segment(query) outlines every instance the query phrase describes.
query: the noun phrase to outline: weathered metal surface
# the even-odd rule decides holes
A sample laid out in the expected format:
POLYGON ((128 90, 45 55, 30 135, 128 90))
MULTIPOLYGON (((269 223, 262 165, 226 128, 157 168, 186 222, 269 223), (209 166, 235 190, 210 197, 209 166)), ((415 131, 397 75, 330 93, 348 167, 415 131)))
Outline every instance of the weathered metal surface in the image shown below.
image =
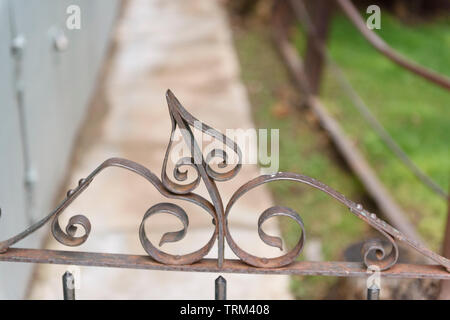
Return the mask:
POLYGON ((67 271, 66 271, 62 277, 63 291, 63 296, 64 300, 75 300, 75 282, 73 274, 67 271))
POLYGON ((380 288, 374 284, 367 289, 367 300, 379 300, 380 296, 380 288))
MULTIPOLYGON (((159 270, 193 272, 230 273, 253 274, 306 275, 334 276, 339 277, 368 277, 367 269, 363 263, 353 262, 313 262, 308 261, 294 262, 288 266, 275 268, 253 267, 239 260, 231 260, 225 259, 222 268, 218 267, 216 259, 203 259, 191 265, 168 265, 160 263, 147 256, 118 254, 62 251, 12 248, 5 253, 0 255, 0 261, 31 263, 36 263, 104 267, 134 269, 159 270)), ((440 265, 425 265, 403 264, 399 263, 387 270, 380 273, 380 277, 394 278, 450 279, 450 274, 440 265)))
POLYGON ((112 158, 105 161, 88 176, 80 180, 77 187, 67 192, 66 197, 56 209, 44 218, 21 233, 0 243, 0 260, 18 262, 33 262, 118 267, 146 269, 216 272, 234 272, 280 274, 308 274, 342 276, 362 275, 366 272, 361 263, 322 262, 318 263, 302 262, 294 262, 304 247, 306 229, 299 214, 290 208, 277 206, 266 209, 259 217, 257 229, 261 240, 267 244, 282 249, 282 240, 267 234, 261 229, 266 220, 276 216, 285 216, 294 220, 302 228, 302 233, 295 247, 285 254, 274 258, 257 257, 240 248, 234 241, 228 225, 228 217, 234 204, 246 193, 264 184, 281 181, 298 182, 319 190, 347 207, 355 216, 364 221, 382 234, 390 245, 390 250, 386 251, 379 241, 371 240, 363 246, 362 261, 366 267, 377 267, 391 276, 447 278, 450 274, 445 272, 442 267, 450 269, 450 261, 424 247, 363 208, 361 204, 355 203, 328 186, 310 177, 296 173, 284 172, 260 176, 245 183, 232 195, 225 209, 215 182, 229 180, 237 174, 240 168, 242 158, 240 149, 235 143, 214 129, 202 123, 186 111, 172 93, 168 90, 167 99, 172 125, 171 138, 177 126, 181 131, 193 157, 183 158, 176 163, 173 173, 176 182, 170 179, 166 172, 172 141, 169 142, 162 169, 161 180, 149 170, 136 162, 119 158, 112 158), (51 220, 51 230, 56 240, 67 246, 79 246, 88 239, 91 229, 91 224, 88 218, 82 215, 75 215, 70 218, 64 232, 59 223, 59 217, 64 211, 81 193, 85 191, 96 176, 105 169, 113 166, 128 170, 143 177, 167 198, 188 201, 199 206, 212 216, 215 227, 210 240, 198 250, 184 255, 172 255, 164 252, 151 243, 145 232, 145 221, 158 212, 174 215, 182 222, 183 229, 166 233, 161 237, 160 246, 167 242, 179 241, 185 236, 189 223, 188 214, 178 205, 164 202, 154 205, 144 214, 139 230, 139 235, 142 245, 149 257, 126 255, 86 253, 72 253, 61 251, 14 249, 10 247, 35 231, 51 220), (217 139, 238 155, 238 163, 228 164, 225 150, 215 149, 204 158, 202 151, 196 142, 190 125, 217 139), (410 265, 396 266, 399 252, 396 241, 402 242, 442 266, 418 266, 410 265), (193 167, 197 176, 192 183, 185 185, 177 183, 187 180, 187 172, 179 171, 183 165, 193 167), (242 261, 224 260, 224 243, 225 239, 232 250, 242 261), (202 180, 207 188, 212 202, 193 192, 199 184, 202 180), (214 157, 220 157, 222 161, 218 166, 222 168, 232 167, 225 172, 215 172, 208 163, 214 157), (210 251, 217 238, 219 246, 217 259, 203 260, 204 256, 210 251), (82 235, 76 235, 77 226, 81 226, 84 231, 82 235))
MULTIPOLYGON (((166 96, 172 123, 172 135, 177 125, 181 132, 186 143, 191 149, 192 162, 196 165, 197 170, 197 174, 202 180, 208 192, 213 204, 215 211, 215 219, 218 230, 218 261, 219 267, 222 263, 224 258, 224 247, 225 225, 224 205, 217 187, 215 181, 227 181, 236 175, 240 169, 242 162, 242 157, 241 152, 237 144, 222 134, 211 127, 203 123, 187 112, 169 89, 166 96), (196 141, 189 125, 190 125, 222 142, 224 147, 227 146, 237 153, 239 159, 237 165, 226 172, 222 173, 215 172, 204 159, 202 152, 196 141)), ((166 163, 168 158, 171 145, 170 140, 164 161, 162 178, 165 176, 166 163)), ((225 168, 228 164, 226 162, 225 150, 220 151, 223 161, 221 168, 225 168)), ((218 154, 215 148, 211 153, 207 155, 207 160, 218 154)), ((174 191, 182 194, 187 192, 180 187, 174 191)), ((175 172, 179 172, 179 167, 175 167, 175 172)), ((180 180, 175 173, 175 179, 180 180)))
POLYGON ((215 300, 226 300, 226 295, 227 283, 225 278, 221 276, 219 276, 215 281, 215 300))

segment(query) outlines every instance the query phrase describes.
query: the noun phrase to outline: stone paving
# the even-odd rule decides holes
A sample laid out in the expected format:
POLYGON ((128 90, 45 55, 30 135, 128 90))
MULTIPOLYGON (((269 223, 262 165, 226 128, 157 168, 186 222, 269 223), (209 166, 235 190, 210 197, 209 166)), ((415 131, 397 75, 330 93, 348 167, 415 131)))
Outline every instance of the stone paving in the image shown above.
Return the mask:
MULTIPOLYGON (((218 1, 204 0, 177 1, 131 0, 126 7, 116 32, 117 50, 112 59, 111 69, 104 85, 108 104, 108 111, 103 121, 96 123, 99 133, 91 136, 92 146, 77 158, 66 189, 71 188, 105 159, 111 157, 122 157, 141 163, 159 176, 164 155, 170 135, 170 120, 165 99, 165 92, 169 87, 189 111, 204 122, 223 132, 228 128, 253 128, 247 96, 239 77, 239 66, 234 50, 226 14, 218 1)), ((92 232, 87 242, 74 250, 98 252, 145 254, 138 237, 138 229, 145 211, 154 204, 167 201, 145 180, 126 171, 114 168, 103 172, 63 215, 61 225, 72 215, 82 213, 92 221, 92 232)), ((78 299, 212 299, 214 295, 214 279, 219 275, 206 273, 188 273, 83 267, 75 270, 79 288, 76 293, 78 299)), ((271 257, 280 254, 279 250, 265 245, 258 237, 257 220, 260 213, 273 204, 268 190, 263 186, 251 192, 236 203, 230 215, 230 229, 236 242, 251 253, 271 257)), ((289 278, 285 276, 235 275, 225 274, 228 284, 228 299, 289 299, 289 278)), ((193 205, 175 201, 186 210, 191 221, 185 238, 179 242, 166 244, 161 248, 170 253, 187 253, 199 248, 208 240, 213 230, 210 216, 193 205)), ((30 299, 62 299, 61 277, 68 266, 41 265, 37 267, 29 295, 30 299)), ((163 233, 180 229, 180 223, 172 215, 157 215, 147 221, 147 235, 156 244, 163 233)), ((225 204, 236 189, 248 180, 260 174, 256 165, 244 165, 239 175, 230 181, 217 183, 225 204)), ((264 226, 265 231, 273 236, 279 233, 275 222, 269 220, 264 226)), ((73 250, 58 244, 52 237, 46 247, 54 249, 73 250)), ((202 184, 196 192, 207 198, 207 193, 202 184)), ((225 247, 226 258, 235 258, 230 248, 225 247)), ((217 250, 215 245, 208 257, 215 257, 217 250)))

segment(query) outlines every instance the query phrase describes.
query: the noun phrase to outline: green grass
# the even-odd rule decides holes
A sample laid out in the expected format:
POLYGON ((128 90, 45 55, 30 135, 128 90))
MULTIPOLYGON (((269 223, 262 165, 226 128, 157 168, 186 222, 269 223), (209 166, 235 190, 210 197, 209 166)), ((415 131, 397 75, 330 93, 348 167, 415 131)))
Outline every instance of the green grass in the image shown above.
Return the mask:
MULTIPOLYGON (((265 29, 260 26, 234 32, 235 45, 241 65, 241 76, 248 90, 254 119, 258 128, 280 128, 280 171, 290 171, 305 174, 320 180, 356 201, 362 201, 363 194, 361 186, 355 177, 338 161, 327 137, 318 127, 308 110, 297 110, 299 98, 292 85, 281 60, 275 51, 265 29)), ((351 243, 365 238, 369 229, 364 223, 350 213, 348 209, 319 191, 297 183, 276 182, 268 184, 278 204, 290 207, 298 212, 303 218, 306 229, 306 243, 313 239, 320 241, 323 260, 342 260, 342 252, 351 243)), ((292 291, 297 298, 319 299, 325 297, 336 282, 338 278, 326 277, 294 277, 291 286, 292 291)), ((289 247, 295 245, 299 232, 297 226, 287 219, 282 219, 280 223, 284 239, 289 247)), ((299 258, 304 260, 304 254, 299 258)))
MULTIPOLYGON (((449 155, 450 135, 450 93, 406 71, 378 53, 367 42, 343 16, 338 16, 334 19, 328 45, 332 56, 341 67, 354 87, 382 124, 415 163, 448 193, 449 187, 449 177, 450 159, 449 155)), ((446 202, 420 183, 388 149, 362 118, 342 91, 330 70, 325 75, 321 95, 325 103, 372 165, 382 181, 392 193, 394 197, 408 213, 420 232, 434 250, 439 250, 442 239, 446 216, 446 202)), ((389 44, 405 56, 425 66, 450 77, 450 18, 438 20, 432 23, 406 26, 383 12, 381 29, 378 33, 389 44)), ((300 50, 304 45, 301 35, 296 35, 296 45, 300 50)))

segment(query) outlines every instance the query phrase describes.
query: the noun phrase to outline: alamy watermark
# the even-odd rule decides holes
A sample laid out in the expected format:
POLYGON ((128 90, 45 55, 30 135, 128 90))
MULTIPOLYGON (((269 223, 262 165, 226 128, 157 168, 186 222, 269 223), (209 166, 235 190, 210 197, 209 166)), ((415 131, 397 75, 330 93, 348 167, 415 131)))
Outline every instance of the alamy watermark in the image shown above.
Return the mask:
MULTIPOLYGON (((172 147, 170 154, 170 160, 174 165, 182 158, 192 158, 195 164, 201 164, 203 160, 203 156, 198 156, 193 152, 195 145, 202 151, 202 155, 212 155, 205 160, 210 165, 218 165, 225 164, 228 166, 233 166, 239 164, 260 164, 261 174, 272 174, 277 172, 279 168, 279 129, 259 129, 251 128, 249 129, 226 129, 223 136, 218 136, 216 131, 212 129, 203 131, 199 130, 194 130, 193 135, 194 140, 191 140, 191 133, 186 129, 181 129, 174 132, 171 137, 172 147), (234 147, 234 146, 239 147, 241 157, 234 147)), ((203 124, 198 121, 194 123, 194 128, 202 128, 203 124)), ((224 172, 228 171, 225 167, 224 172)))
POLYGON ((367 18, 366 23, 367 28, 371 30, 376 29, 381 29, 381 11, 379 6, 377 5, 371 5, 367 7, 366 12, 368 14, 372 14, 367 18))
POLYGON ((68 15, 66 21, 66 25, 67 29, 72 30, 80 30, 81 28, 81 8, 77 5, 71 5, 66 8, 66 14, 68 15))

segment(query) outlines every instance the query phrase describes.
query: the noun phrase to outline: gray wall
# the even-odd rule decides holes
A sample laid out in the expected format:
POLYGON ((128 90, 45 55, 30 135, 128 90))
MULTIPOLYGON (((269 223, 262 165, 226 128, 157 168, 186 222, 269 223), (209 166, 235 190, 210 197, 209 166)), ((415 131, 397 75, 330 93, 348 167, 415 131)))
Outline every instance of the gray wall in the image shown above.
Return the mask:
MULTIPOLYGON (((120 2, 119 0, 0 0, 0 206, 2 213, 0 220, 0 241, 20 232, 31 223, 44 216, 53 208, 55 196, 65 174, 74 140, 86 112, 108 44, 120 2), (70 5, 78 5, 81 9, 81 30, 66 29, 66 8, 70 5), (68 41, 67 51, 55 50, 54 35, 63 31, 68 41), (15 54, 11 49, 13 43, 22 36, 25 40, 25 46, 15 54)), ((30 276, 32 266, 23 264, 0 263, 0 299, 23 298, 30 276)), ((39 234, 18 243, 18 247, 38 247, 40 242, 39 234)))

